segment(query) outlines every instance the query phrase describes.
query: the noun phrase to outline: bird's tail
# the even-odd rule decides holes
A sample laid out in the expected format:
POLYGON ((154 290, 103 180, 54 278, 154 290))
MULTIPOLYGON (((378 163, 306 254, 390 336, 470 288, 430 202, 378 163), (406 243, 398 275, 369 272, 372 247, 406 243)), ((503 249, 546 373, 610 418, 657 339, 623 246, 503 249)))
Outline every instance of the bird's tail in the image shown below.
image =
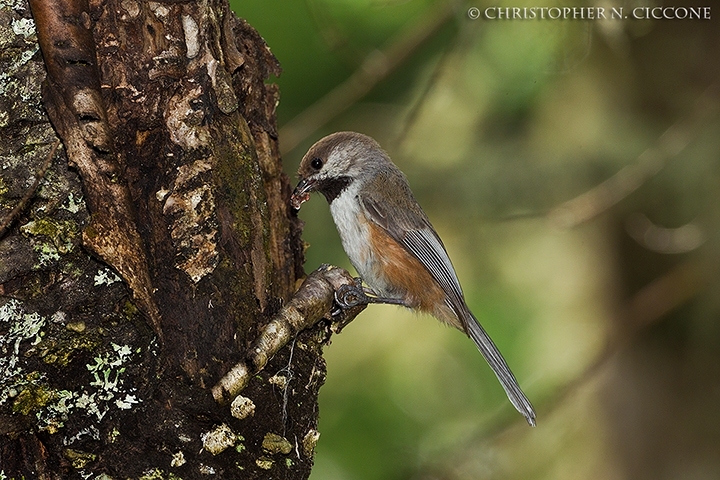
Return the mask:
POLYGON ((526 419, 529 425, 533 427, 536 425, 536 415, 533 407, 529 400, 521 389, 516 379, 505 360, 492 340, 477 320, 468 309, 463 309, 460 316, 467 333, 474 342, 496 375, 512 404, 526 419))

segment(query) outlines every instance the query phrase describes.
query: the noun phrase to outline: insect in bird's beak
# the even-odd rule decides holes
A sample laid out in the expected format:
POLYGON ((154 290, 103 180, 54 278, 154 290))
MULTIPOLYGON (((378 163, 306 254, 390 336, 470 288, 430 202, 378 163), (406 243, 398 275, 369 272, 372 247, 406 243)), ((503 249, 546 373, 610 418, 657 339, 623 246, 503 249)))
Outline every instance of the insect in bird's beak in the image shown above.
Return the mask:
POLYGON ((307 179, 302 179, 298 184, 294 190, 292 195, 290 203, 293 209, 298 210, 300 209, 302 204, 310 199, 310 192, 314 191, 315 182, 311 180, 307 179))

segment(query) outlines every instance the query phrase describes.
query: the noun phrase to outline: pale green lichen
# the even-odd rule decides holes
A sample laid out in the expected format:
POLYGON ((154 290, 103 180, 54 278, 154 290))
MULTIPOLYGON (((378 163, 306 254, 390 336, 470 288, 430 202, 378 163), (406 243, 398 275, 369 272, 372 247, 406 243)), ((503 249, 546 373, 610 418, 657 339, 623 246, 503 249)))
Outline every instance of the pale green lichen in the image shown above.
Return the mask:
POLYGON ((95 454, 74 449, 66 448, 63 452, 63 456, 70 461, 71 465, 76 469, 82 469, 86 466, 91 462, 95 461, 97 457, 95 454))
POLYGON ((98 388, 98 391, 83 399, 83 405, 90 409, 101 420, 109 409, 106 405, 102 411, 99 404, 107 404, 111 401, 118 409, 130 409, 140 401, 135 395, 123 390, 123 380, 122 375, 126 369, 125 365, 133 354, 132 349, 126 345, 119 345, 112 343, 113 351, 94 357, 94 363, 85 365, 94 378, 90 385, 98 388))
MULTIPOLYGON (((15 338, 14 351, 16 355, 19 353, 19 346, 22 341, 32 339, 31 345, 37 345, 42 340, 41 329, 46 323, 46 319, 36 312, 28 314, 24 313, 12 324, 8 334, 8 338, 15 338)), ((0 311, 0 321, 5 314, 0 311)), ((17 300, 13 299, 12 302, 17 300)))
POLYGON ((66 210, 73 214, 78 212, 83 209, 86 209, 86 205, 82 196, 76 198, 73 192, 70 192, 65 202, 62 203, 59 208, 66 210))
POLYGON ((26 38, 35 35, 36 33, 35 23, 32 19, 21 18, 17 19, 13 19, 12 24, 12 28, 13 32, 17 35, 21 35, 26 38))
POLYGON ((46 325, 46 319, 36 312, 26 313, 22 303, 15 299, 11 299, 4 304, 0 306, 0 323, 10 324, 5 335, 0 335, 0 351, 5 352, 4 356, 0 357, 0 405, 6 403, 8 399, 16 397, 24 386, 33 384, 38 379, 36 375, 27 376, 21 368, 20 348, 22 343, 29 341, 31 345, 37 345, 42 339, 41 329, 46 325))
POLYGON ((77 224, 72 221, 57 220, 46 218, 40 218, 29 222, 20 227, 20 231, 27 236, 43 236, 49 238, 54 246, 56 251, 62 254, 66 254, 72 251, 75 245, 75 241, 79 234, 79 230, 77 224))
POLYGON ((0 0, 0 9, 11 9, 17 11, 22 11, 26 9, 26 2, 23 0, 0 0))
POLYGON ((45 406, 44 411, 40 411, 36 413, 38 421, 38 427, 41 431, 45 431, 52 434, 56 433, 64 426, 64 422, 75 405, 72 402, 74 396, 73 392, 66 390, 53 391, 53 401, 45 406))
POLYGON ((89 425, 88 427, 78 430, 76 434, 69 437, 65 437, 63 440, 63 444, 67 446, 71 445, 79 441, 85 437, 89 437, 91 439, 95 441, 100 441, 100 432, 98 428, 94 425, 89 425))
POLYGON ((0 322, 6 322, 15 320, 21 314, 22 310, 21 304, 18 300, 14 299, 10 299, 5 305, 0 306, 0 322))
MULTIPOLYGON (((125 366, 131 359, 133 352, 129 346, 112 344, 112 351, 94 357, 93 363, 86 365, 92 379, 87 385, 96 389, 91 393, 89 387, 81 393, 65 390, 56 390, 49 387, 45 375, 39 372, 25 373, 21 366, 20 348, 23 343, 28 343, 32 346, 40 344, 43 334, 42 329, 47 323, 46 319, 36 312, 26 313, 23 304, 14 298, 0 306, 0 323, 10 323, 6 335, 0 336, 0 350, 8 353, 0 359, 0 406, 12 398, 14 412, 24 415, 36 414, 39 430, 55 433, 62 427, 69 414, 75 409, 84 410, 85 414, 92 415, 101 421, 112 407, 123 410, 130 409, 140 401, 131 389, 125 388, 123 376, 125 366)), ((46 355, 45 362, 61 360, 57 353, 48 353, 41 344, 34 350, 36 354, 46 355)), ((88 348, 97 346, 96 341, 89 341, 88 348)), ((56 349, 57 345, 46 348, 56 349)), ((83 343, 75 346, 83 347, 83 343)))
POLYGON ((272 467, 274 463, 274 461, 270 458, 262 456, 254 461, 259 468, 266 470, 270 470, 272 467))
MULTIPOLYGON (((39 94, 39 85, 29 84, 18 79, 16 75, 27 65, 40 48, 35 43, 33 47, 13 57, 13 62, 6 63, 2 64, 2 70, 0 70, 0 96, 6 97, 21 110, 19 114, 24 117, 31 116, 30 110, 40 106, 34 96, 39 94)), ((4 127, 9 125, 10 119, 9 110, 3 117, 0 127, 4 127)))
POLYGON ((202 435, 201 438, 204 449, 214 455, 217 455, 228 448, 233 446, 237 440, 237 435, 225 424, 221 424, 210 431, 202 435))
POLYGON ((52 244, 42 243, 37 243, 32 246, 38 255, 38 264, 34 266, 35 269, 39 269, 43 267, 49 266, 60 259, 60 256, 57 250, 52 244))
POLYGON ((57 220, 46 218, 38 218, 20 226, 20 230, 24 235, 33 238, 33 248, 37 254, 38 262, 34 267, 36 269, 49 266, 60 259, 60 255, 69 253, 74 249, 79 233, 78 225, 75 222, 66 220, 57 220))
POLYGON ((96 416, 98 420, 102 420, 107 412, 108 408, 103 408, 103 411, 97 398, 97 393, 95 392, 89 395, 84 392, 81 394, 73 393, 78 396, 74 404, 75 407, 85 410, 89 414, 96 416))
POLYGON ((36 37, 36 29, 33 20, 29 18, 25 11, 26 4, 21 1, 15 1, 3 0, 0 4, 0 50, 3 54, 0 58, 0 97, 4 97, 0 103, 3 107, 0 111, 0 128, 5 127, 17 120, 30 121, 41 120, 44 116, 40 102, 40 85, 45 75, 41 60, 32 61, 39 49, 36 37))
POLYGON ((34 43, 34 46, 28 50, 24 51, 14 58, 15 62, 6 64, 6 70, 0 73, 0 95, 6 95, 13 90, 20 90, 21 87, 18 81, 14 76, 27 64, 39 49, 38 45, 34 43))
MULTIPOLYGON (((93 375, 94 381, 89 384, 101 389, 91 393, 85 391, 81 393, 64 390, 58 391, 52 391, 52 398, 36 414, 40 430, 56 433, 63 426, 63 422, 74 409, 83 410, 85 414, 94 416, 99 421, 103 419, 112 406, 121 409, 129 409, 141 401, 136 396, 119 390, 123 383, 119 372, 112 367, 102 368, 107 365, 102 357, 96 357, 96 363, 89 366, 98 368, 93 375)), ((113 439, 118 436, 119 432, 115 431, 113 439)), ((109 364, 115 364, 115 361, 110 361, 109 364)))
POLYGON ((272 454, 281 453, 287 455, 292 451, 292 444, 286 439, 282 436, 272 433, 267 433, 264 437, 262 444, 262 448, 268 453, 272 454))
POLYGON ((94 277, 94 286, 106 285, 110 285, 117 282, 121 282, 121 279, 115 272, 108 268, 105 268, 98 271, 98 272, 94 277))
POLYGON ((123 410, 131 409, 133 405, 137 404, 140 402, 135 395, 126 394, 123 400, 119 399, 115 400, 115 405, 120 409, 125 409, 123 410))

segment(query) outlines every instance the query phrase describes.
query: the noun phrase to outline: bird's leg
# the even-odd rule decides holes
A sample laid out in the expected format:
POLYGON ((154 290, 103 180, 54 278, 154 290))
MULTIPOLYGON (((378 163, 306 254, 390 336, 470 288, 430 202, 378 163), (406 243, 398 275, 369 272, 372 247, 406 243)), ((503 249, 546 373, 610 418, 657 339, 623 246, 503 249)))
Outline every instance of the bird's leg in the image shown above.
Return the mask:
POLYGON ((335 308, 331 313, 333 321, 333 332, 338 333, 356 316, 352 314, 348 320, 344 318, 347 311, 358 308, 363 309, 369 304, 374 303, 382 303, 400 305, 405 306, 404 302, 399 299, 387 298, 379 297, 375 292, 368 288, 363 286, 361 278, 354 278, 354 284, 342 284, 335 292, 335 308))
POLYGON ((335 292, 335 300, 338 306, 342 309, 346 309, 361 305, 367 305, 372 303, 377 304, 391 304, 395 305, 406 306, 402 299, 382 297, 379 296, 371 289, 362 285, 362 279, 357 277, 354 285, 344 284, 335 292))

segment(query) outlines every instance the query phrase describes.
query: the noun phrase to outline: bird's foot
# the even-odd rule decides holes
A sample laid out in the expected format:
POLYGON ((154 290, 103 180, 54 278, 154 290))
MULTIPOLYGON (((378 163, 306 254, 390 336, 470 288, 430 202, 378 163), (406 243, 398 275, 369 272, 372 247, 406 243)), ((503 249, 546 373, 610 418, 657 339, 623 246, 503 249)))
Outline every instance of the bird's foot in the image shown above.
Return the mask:
POLYGON ((355 307, 359 305, 378 304, 388 304, 406 306, 405 302, 401 299, 384 297, 379 296, 371 289, 362 285, 362 279, 358 277, 354 279, 356 283, 353 285, 347 284, 340 287, 335 293, 335 300, 337 305, 342 309, 346 309, 355 307))
POLYGON ((357 280, 355 285, 346 284, 341 286, 335 293, 335 301, 339 308, 345 310, 361 305, 365 305, 372 303, 372 299, 368 297, 360 283, 357 280))

